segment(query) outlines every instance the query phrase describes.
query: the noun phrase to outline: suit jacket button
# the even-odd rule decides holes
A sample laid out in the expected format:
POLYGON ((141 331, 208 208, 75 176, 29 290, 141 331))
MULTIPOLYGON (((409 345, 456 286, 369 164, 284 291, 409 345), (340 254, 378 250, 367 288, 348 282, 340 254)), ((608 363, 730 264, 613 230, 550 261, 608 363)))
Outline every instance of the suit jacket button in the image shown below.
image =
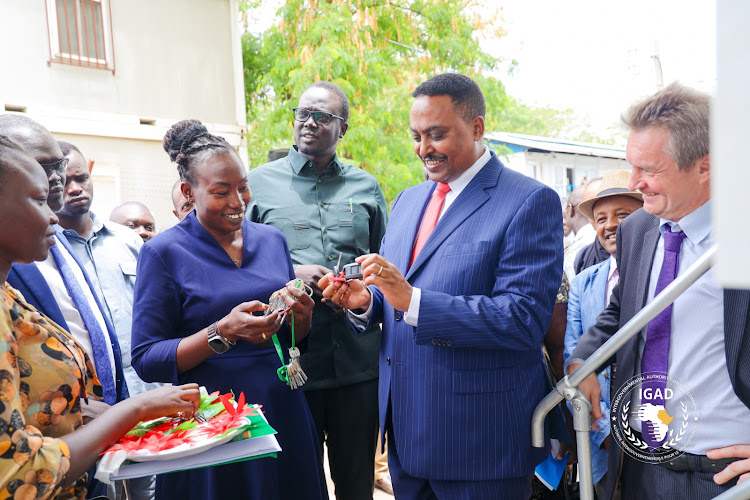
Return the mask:
POLYGON ((387 357, 386 360, 387 365, 390 365, 391 364, 391 360, 390 357, 387 357))
POLYGON ((446 340, 445 343, 446 346, 452 346, 452 341, 448 340, 446 340))
POLYGON ((437 339, 432 339, 432 345, 436 345, 435 346, 439 345, 439 340, 437 339))
POLYGON ((396 321, 401 321, 403 318, 403 313, 400 311, 396 311, 395 310, 394 315, 396 321))

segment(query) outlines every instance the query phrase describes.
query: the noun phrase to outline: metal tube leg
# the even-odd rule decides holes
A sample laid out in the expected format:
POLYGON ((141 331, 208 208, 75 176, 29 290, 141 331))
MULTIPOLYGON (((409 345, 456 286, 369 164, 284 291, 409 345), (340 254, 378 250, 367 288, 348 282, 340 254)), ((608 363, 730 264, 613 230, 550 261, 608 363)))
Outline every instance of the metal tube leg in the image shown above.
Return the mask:
POLYGON ((577 450, 579 471, 579 491, 581 500, 594 500, 594 494, 592 465, 590 436, 591 426, 591 412, 592 406, 578 390, 575 397, 570 400, 571 407, 573 411, 573 426, 576 433, 577 450))

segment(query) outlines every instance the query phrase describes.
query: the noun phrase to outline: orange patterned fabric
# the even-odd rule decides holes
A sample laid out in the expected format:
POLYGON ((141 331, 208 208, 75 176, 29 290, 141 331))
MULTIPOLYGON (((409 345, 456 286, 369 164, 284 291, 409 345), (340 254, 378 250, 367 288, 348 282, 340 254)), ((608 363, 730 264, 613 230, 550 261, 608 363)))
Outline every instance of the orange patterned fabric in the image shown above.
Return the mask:
POLYGON ((6 283, 0 290, 0 500, 11 499, 85 498, 85 477, 79 479, 70 487, 63 490, 70 464, 68 446, 60 438, 82 426, 80 396, 90 396, 98 400, 101 396, 101 387, 94 374, 93 365, 83 349, 69 334, 26 302, 20 294, 6 283))

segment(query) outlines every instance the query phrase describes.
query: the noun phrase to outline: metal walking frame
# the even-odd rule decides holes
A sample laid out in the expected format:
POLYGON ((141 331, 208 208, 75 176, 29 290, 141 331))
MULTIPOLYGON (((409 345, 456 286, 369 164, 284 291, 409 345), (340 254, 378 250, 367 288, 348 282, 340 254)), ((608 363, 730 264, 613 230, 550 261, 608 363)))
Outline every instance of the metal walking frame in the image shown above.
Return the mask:
MULTIPOLYGON (((575 371, 558 382, 555 389, 544 398, 537 406, 532 417, 532 445, 541 449, 544 445, 544 423, 546 415, 551 411, 564 399, 570 402, 573 416, 573 425, 576 436, 579 471, 579 490, 581 500, 594 500, 590 438, 591 424, 591 404, 577 388, 588 376, 594 373, 601 367, 632 338, 636 335, 654 318, 713 266, 717 248, 713 246, 682 274, 678 277, 606 342, 575 371)), ((750 481, 744 481, 719 496, 713 500, 750 500, 750 481)))

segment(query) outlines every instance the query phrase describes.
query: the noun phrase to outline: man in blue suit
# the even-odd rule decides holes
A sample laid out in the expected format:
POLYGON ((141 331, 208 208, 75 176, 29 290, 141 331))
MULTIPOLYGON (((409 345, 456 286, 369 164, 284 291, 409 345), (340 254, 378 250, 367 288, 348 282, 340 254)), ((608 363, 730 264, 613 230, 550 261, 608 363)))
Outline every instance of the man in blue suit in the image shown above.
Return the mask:
POLYGON ((421 158, 428 181, 402 192, 394 203, 389 225, 379 254, 359 256, 364 282, 330 283, 331 274, 320 281, 325 296, 348 309, 354 322, 383 322, 379 394, 381 427, 389 432, 389 463, 396 495, 403 498, 529 498, 532 470, 548 453, 531 447, 530 416, 548 387, 540 348, 551 317, 562 268, 562 228, 560 200, 554 191, 530 178, 505 168, 483 143, 485 100, 476 82, 460 74, 442 74, 422 83, 415 91, 409 120, 416 154, 421 158))
MULTIPOLYGON (((579 211, 591 221, 597 235, 597 240, 610 257, 606 260, 583 270, 571 281, 567 313, 567 324, 564 341, 564 361, 567 362, 585 331, 596 322, 597 317, 609 302, 614 288, 619 281, 619 274, 615 257, 617 228, 624 219, 643 205, 642 194, 628 189, 630 172, 625 170, 612 170, 605 173, 600 185, 591 198, 578 205, 579 211)), ((595 422, 599 427, 591 432, 593 478, 598 498, 604 498, 610 437, 609 411, 610 405, 610 386, 613 373, 611 366, 607 366, 598 375, 601 392, 601 406, 604 416, 595 422)))

